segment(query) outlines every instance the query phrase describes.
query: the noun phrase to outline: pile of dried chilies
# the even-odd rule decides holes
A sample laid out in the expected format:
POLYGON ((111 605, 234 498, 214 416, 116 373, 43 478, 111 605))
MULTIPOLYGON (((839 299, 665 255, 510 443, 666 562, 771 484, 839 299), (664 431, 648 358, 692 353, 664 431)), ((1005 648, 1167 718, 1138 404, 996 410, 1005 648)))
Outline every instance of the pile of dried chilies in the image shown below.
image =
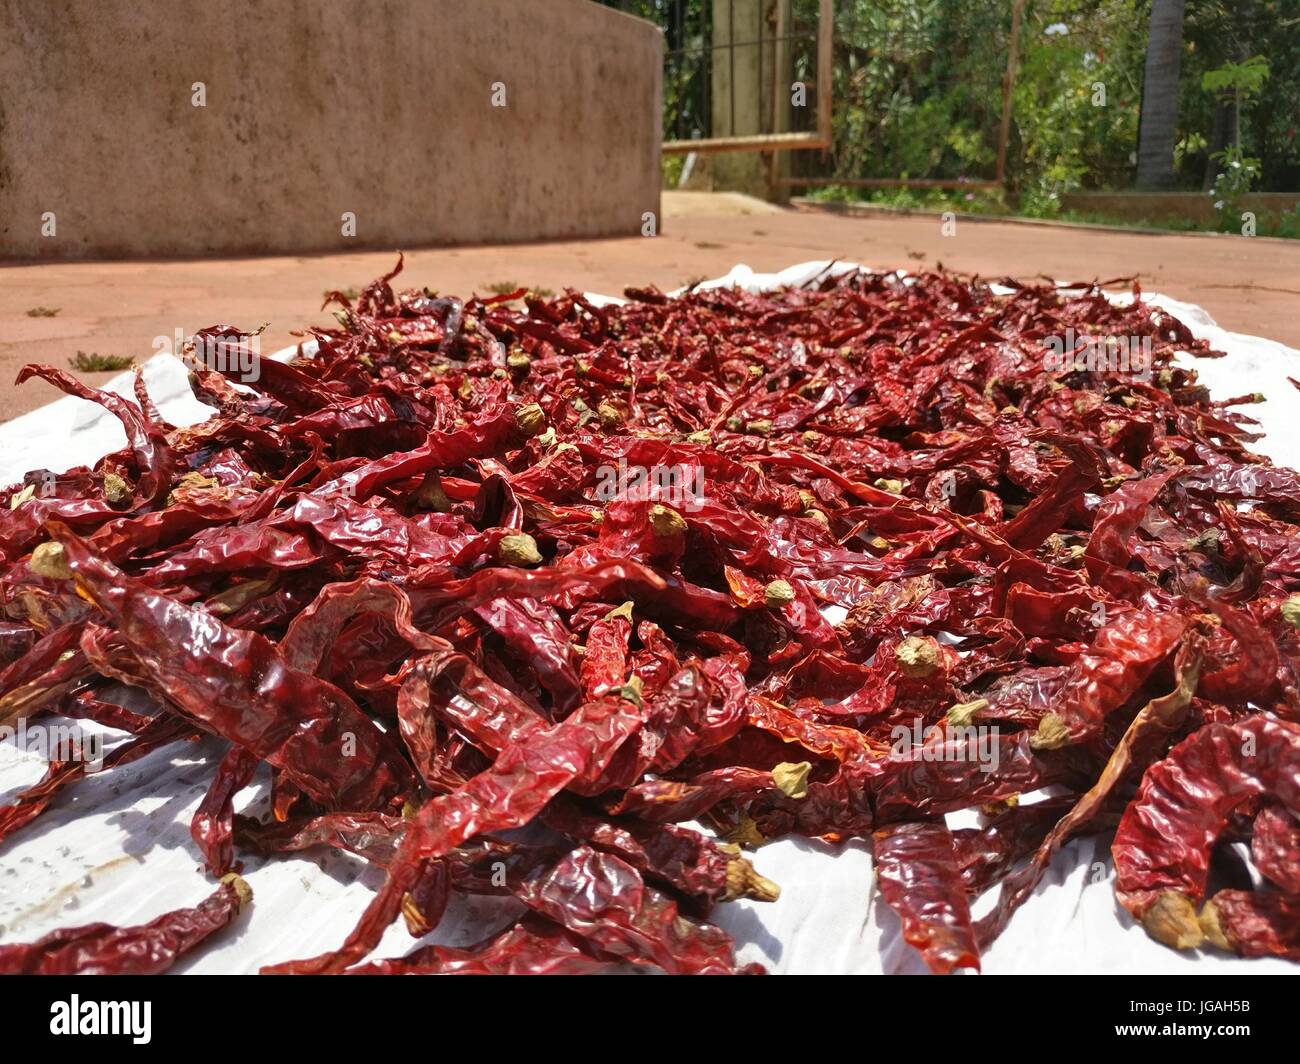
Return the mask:
MULTIPOLYGON (((137 406, 41 366, 24 370, 112 412, 130 443, 91 469, 32 473, 0 498, 4 618, 0 626, 0 724, 61 713, 130 733, 108 756, 106 770, 207 734, 228 743, 191 831, 219 891, 203 904, 140 928, 86 927, 0 950, 0 971, 158 970, 230 921, 249 898, 235 857, 338 847, 384 869, 386 881, 355 928, 314 959, 285 959, 273 972, 587 972, 636 965, 677 973, 747 972, 709 911, 729 899, 777 897, 744 854, 781 835, 872 839, 879 890, 933 971, 973 967, 1071 836, 1113 831, 1118 902, 1162 943, 1300 958, 1300 476, 1250 453, 1250 419, 1230 409, 1259 396, 1214 401, 1172 354, 1214 355, 1178 321, 1140 301, 1114 306, 1097 285, 992 287, 939 272, 912 277, 855 271, 779 292, 629 290, 622 306, 520 291, 471 301, 390 287, 397 269, 351 300, 332 292, 341 328, 315 331, 320 350, 286 364, 257 358, 229 326, 198 333, 191 389, 215 414, 194 428, 168 425, 137 380, 137 406), (398 960, 369 957, 399 915, 417 938, 436 927, 453 893, 513 896, 519 917, 472 949, 422 945, 398 960), (261 819, 235 813, 235 800, 266 762, 271 800, 261 819), (945 814, 979 809, 978 827, 950 828, 945 814), (1114 359, 1109 336, 1150 357, 1114 359), (126 684, 150 710, 111 699, 126 684)), ((51 761, 46 779, 0 806, 0 845, 83 776, 77 761, 51 761)))

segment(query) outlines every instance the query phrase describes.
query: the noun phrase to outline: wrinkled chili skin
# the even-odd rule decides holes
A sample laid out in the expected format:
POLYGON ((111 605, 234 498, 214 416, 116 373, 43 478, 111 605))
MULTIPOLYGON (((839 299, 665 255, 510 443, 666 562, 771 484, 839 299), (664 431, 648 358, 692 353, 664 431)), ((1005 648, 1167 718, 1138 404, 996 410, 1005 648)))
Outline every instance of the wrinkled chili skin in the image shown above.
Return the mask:
POLYGON ((692 922, 681 915, 672 899, 645 885, 634 868, 619 858, 580 846, 544 875, 529 884, 521 897, 531 908, 582 937, 605 955, 651 965, 671 974, 762 974, 761 966, 736 967, 730 939, 716 927, 692 922))
POLYGON ((532 914, 500 933, 470 947, 459 949, 432 945, 420 948, 400 959, 374 961, 348 969, 348 975, 574 975, 596 974, 620 970, 614 958, 604 958, 580 937, 532 914))
POLYGON ((1196 902, 1203 898, 1212 846, 1225 829, 1230 814, 1245 801, 1266 797, 1278 802, 1293 816, 1300 812, 1300 727, 1255 714, 1233 724, 1211 724, 1195 732, 1147 771, 1137 795, 1121 819, 1112 849, 1117 873, 1117 895, 1122 905, 1140 917, 1166 892, 1173 892, 1196 902))
POLYGON ((164 973, 181 957, 230 924, 251 901, 251 891, 239 877, 228 877, 211 896, 195 907, 168 913, 143 926, 120 928, 101 923, 54 932, 28 945, 0 945, 0 974, 55 975, 154 975, 164 973))
POLYGON ((220 877, 231 871, 240 871, 234 864, 234 823, 233 804, 236 793, 250 782, 258 764, 257 758, 240 747, 231 748, 218 766, 217 775, 195 814, 191 827, 191 835, 203 854, 210 874, 220 877))
POLYGON ((1280 890, 1290 894, 1300 895, 1300 819, 1275 803, 1262 808, 1254 820, 1251 841, 1252 858, 1260 873, 1280 890))
POLYGON ((1231 948, 1244 957, 1276 956, 1291 960, 1300 960, 1300 897, 1271 892, 1224 890, 1216 894, 1207 908, 1213 908, 1215 922, 1231 948))
POLYGON ((233 630, 206 612, 195 610, 139 585, 90 553, 77 537, 55 525, 79 586, 112 619, 150 679, 190 716, 287 772, 305 791, 329 806, 378 808, 411 786, 410 771, 396 750, 344 693, 325 682, 287 667, 272 643, 257 634, 233 630), (343 755, 344 744, 355 744, 355 753, 343 755))
POLYGON ((919 950, 934 974, 948 974, 961 968, 980 970, 979 954, 957 852, 951 832, 943 824, 902 824, 874 833, 873 856, 881 896, 899 914, 905 940, 919 950))
MULTIPOLYGON (((1300 723, 1299 476, 1250 454, 1256 426, 1234 400, 1214 401, 1174 354, 1216 355, 1183 325, 1140 299, 1113 305, 1096 285, 991 285, 951 275, 831 271, 787 291, 629 289, 627 303, 600 307, 578 292, 462 298, 394 289, 402 258, 356 298, 329 292, 339 322, 288 363, 259 359, 254 382, 195 360, 188 385, 213 416, 183 429, 164 421, 139 377, 133 405, 44 366, 23 371, 108 410, 125 428, 127 447, 59 475, 36 469, 0 496, 0 724, 64 712, 124 734, 106 767, 209 733, 224 739, 191 835, 209 874, 317 846, 344 850, 380 870, 384 885, 340 947, 269 970, 300 972, 750 972, 709 912, 735 898, 777 896, 740 849, 780 835, 873 840, 883 897, 934 971, 972 967, 1070 837, 1120 824, 1115 845, 1121 900, 1138 916, 1175 907, 1180 940, 1206 936, 1246 955, 1287 955, 1298 860, 1289 731, 1300 723), (422 945, 402 959, 367 960, 392 922, 422 935, 463 895, 515 899, 524 915, 465 949, 422 945), (1213 843, 1227 821, 1270 886, 1197 914, 1213 843), (1150 373, 1047 357, 1065 330, 1150 342, 1150 373), (242 790, 264 761, 270 773, 269 809, 256 821, 238 808, 242 790), (949 832, 944 816, 981 808, 985 826, 949 832), (1000 885, 994 910, 972 922, 970 903, 1000 885), (1251 735, 1267 753, 1248 761, 1227 748, 1251 735), (547 840, 527 844, 495 834, 526 827, 547 840), (114 704, 124 683, 148 712, 114 704), (1026 807, 1019 798, 1044 787, 1059 796, 1026 807)), ((60 761, 0 811, 0 844, 76 790, 82 768, 60 761)), ((218 324, 197 334, 252 356, 247 330, 218 324)))
POLYGON ((353 932, 339 949, 306 961, 291 962, 263 970, 269 974, 324 974, 341 972, 370 952, 394 917, 403 898, 420 877, 426 862, 440 858, 468 839, 483 833, 509 829, 531 822, 565 786, 580 778, 598 776, 636 729, 640 720, 627 704, 611 697, 586 704, 564 721, 525 743, 507 743, 491 766, 456 791, 429 801, 409 824, 382 887, 353 932))

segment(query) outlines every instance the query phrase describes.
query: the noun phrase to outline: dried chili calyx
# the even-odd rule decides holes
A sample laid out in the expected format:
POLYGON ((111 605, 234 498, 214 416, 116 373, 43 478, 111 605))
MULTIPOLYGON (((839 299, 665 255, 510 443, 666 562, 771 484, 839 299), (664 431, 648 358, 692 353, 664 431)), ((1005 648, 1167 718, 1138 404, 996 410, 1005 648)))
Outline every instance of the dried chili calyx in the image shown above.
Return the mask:
POLYGON ((790 604, 795 598, 795 592, 787 581, 778 579, 768 583, 764 590, 764 602, 768 607, 777 608, 790 604))
POLYGON ((543 560, 535 540, 529 535, 521 533, 504 536, 499 542, 497 548, 497 558, 507 564, 528 567, 537 565, 543 560))

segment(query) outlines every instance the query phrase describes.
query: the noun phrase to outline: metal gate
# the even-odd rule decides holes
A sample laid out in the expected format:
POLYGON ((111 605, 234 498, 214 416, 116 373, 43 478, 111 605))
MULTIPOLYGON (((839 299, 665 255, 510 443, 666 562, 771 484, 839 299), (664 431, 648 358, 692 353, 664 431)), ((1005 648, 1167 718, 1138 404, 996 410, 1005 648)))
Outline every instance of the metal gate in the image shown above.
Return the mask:
POLYGON ((791 0, 707 0, 698 10, 699 26, 684 26, 685 3, 673 4, 665 63, 665 154, 773 151, 828 148, 831 142, 831 48, 833 17, 833 0, 818 0, 816 21, 796 24, 791 0), (814 78, 807 80, 793 79, 795 52, 813 54, 814 78), (793 131, 793 112, 810 105, 814 117, 811 129, 793 131), (692 28, 694 40, 685 39, 692 28))

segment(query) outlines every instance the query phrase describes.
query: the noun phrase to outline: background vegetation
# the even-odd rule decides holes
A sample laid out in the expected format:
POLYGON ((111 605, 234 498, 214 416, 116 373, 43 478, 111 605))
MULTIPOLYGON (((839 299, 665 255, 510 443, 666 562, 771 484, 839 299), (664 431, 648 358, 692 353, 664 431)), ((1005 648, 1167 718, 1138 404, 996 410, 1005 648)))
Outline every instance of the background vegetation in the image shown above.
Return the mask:
MULTIPOLYGON (((805 152, 791 156, 798 175, 831 179, 898 177, 984 180, 993 178, 1010 26, 1011 0, 835 0, 834 147, 829 153, 805 152)), ((968 210, 1007 211, 1046 217, 1060 212, 1062 194, 1077 190, 1120 191, 1134 188, 1152 0, 1028 0, 1024 13, 1007 160, 1007 195, 824 188, 815 193, 825 198, 864 199, 916 206, 958 203, 968 210)), ((1231 161, 1217 156, 1240 140, 1239 158, 1255 164, 1239 181, 1258 191, 1300 191, 1300 0, 1185 0, 1172 180, 1175 190, 1210 192, 1231 161), (1206 75, 1253 58, 1267 65, 1268 76, 1240 107, 1231 93, 1206 87, 1206 75)), ((708 52, 713 0, 608 0, 665 27, 669 51, 681 53, 674 75, 665 80, 665 130, 674 136, 708 135, 708 52)), ((817 0, 794 0, 796 76, 814 82, 817 0)), ((811 124, 811 107, 795 121, 811 124)))

